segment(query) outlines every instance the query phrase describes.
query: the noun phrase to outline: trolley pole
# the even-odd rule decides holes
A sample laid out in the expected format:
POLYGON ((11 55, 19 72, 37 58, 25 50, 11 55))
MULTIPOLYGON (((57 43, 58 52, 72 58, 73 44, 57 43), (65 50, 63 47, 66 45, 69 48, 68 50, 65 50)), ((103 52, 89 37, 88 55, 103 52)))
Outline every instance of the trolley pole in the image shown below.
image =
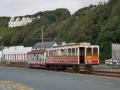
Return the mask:
POLYGON ((42 29, 42 50, 44 47, 44 35, 43 26, 42 29))

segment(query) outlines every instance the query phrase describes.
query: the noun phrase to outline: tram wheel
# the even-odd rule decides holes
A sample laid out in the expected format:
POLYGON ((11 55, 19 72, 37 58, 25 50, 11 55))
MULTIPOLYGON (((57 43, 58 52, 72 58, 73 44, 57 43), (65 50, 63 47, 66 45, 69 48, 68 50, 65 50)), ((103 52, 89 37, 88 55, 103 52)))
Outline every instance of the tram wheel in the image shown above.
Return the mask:
POLYGON ((78 66, 73 65, 72 68, 72 72, 78 72, 78 66))
POLYGON ((91 74, 92 72, 92 66, 90 65, 86 67, 86 70, 88 74, 91 74))

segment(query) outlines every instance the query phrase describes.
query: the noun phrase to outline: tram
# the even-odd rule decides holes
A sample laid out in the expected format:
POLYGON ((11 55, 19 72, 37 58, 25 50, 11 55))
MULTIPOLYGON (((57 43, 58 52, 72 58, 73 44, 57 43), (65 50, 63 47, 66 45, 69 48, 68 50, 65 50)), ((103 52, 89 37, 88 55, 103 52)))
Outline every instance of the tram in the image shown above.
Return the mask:
POLYGON ((95 65, 99 64, 99 46, 97 45, 90 45, 90 43, 81 43, 79 44, 68 44, 59 46, 55 46, 51 48, 44 50, 46 51, 39 50, 41 51, 36 51, 28 53, 29 65, 33 65, 32 66, 36 65, 38 66, 45 65, 47 69, 60 70, 65 70, 67 68, 72 68, 72 69, 74 72, 79 71, 86 71, 91 72, 92 70, 92 66, 95 65))

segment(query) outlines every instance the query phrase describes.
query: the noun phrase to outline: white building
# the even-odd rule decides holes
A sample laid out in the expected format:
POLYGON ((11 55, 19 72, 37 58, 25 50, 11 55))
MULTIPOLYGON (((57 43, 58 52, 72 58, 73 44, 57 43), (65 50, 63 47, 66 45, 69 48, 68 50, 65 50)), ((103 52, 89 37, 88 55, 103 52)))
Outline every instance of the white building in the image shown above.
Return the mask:
POLYGON ((25 17, 27 18, 23 17, 21 21, 20 18, 16 18, 16 20, 13 18, 12 17, 8 23, 8 27, 13 27, 24 26, 28 24, 29 23, 31 23, 33 19, 31 18, 25 17))
POLYGON ((4 61, 7 62, 27 62, 27 53, 31 51, 32 49, 32 47, 16 46, 12 46, 14 47, 7 47, 3 49, 4 61))

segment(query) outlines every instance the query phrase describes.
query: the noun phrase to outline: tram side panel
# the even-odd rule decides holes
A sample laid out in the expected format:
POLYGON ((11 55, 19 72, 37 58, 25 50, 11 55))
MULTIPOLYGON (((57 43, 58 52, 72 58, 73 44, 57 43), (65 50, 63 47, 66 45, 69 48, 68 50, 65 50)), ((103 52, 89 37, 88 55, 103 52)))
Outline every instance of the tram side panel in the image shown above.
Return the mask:
POLYGON ((70 57, 66 56, 63 56, 59 57, 46 57, 46 63, 49 64, 78 64, 78 57, 76 56, 68 56, 70 57))
POLYGON ((55 49, 51 50, 53 49, 49 50, 47 50, 48 55, 47 55, 46 59, 46 63, 49 64, 64 64, 62 65, 71 64, 79 64, 78 57, 78 55, 77 48, 71 48, 67 49, 58 49, 60 50, 55 49))

